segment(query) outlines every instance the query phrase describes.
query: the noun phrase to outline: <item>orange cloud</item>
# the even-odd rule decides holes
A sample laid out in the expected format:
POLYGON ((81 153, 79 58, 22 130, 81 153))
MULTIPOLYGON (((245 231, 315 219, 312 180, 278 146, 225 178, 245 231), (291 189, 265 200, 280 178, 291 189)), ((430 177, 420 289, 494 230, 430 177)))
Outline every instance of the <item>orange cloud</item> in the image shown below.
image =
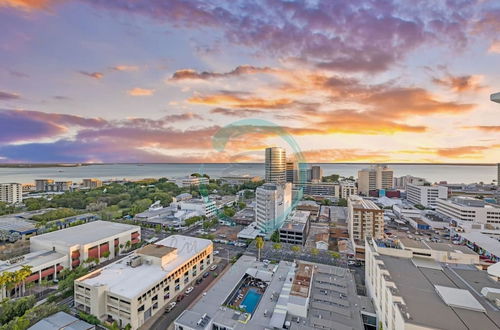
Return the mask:
POLYGON ((51 0, 0 0, 0 7, 11 7, 20 9, 25 10, 41 9, 45 8, 49 5, 55 1, 51 0))
POLYGON ((194 96, 186 100, 190 103, 195 104, 199 104, 217 106, 226 106, 238 108, 255 108, 278 109, 292 105, 294 101, 288 98, 271 99, 267 99, 255 97, 248 97, 244 98, 236 95, 220 93, 221 94, 216 94, 204 96, 194 96))
POLYGON ((488 50, 489 53, 495 53, 500 54, 500 40, 492 42, 488 50))
POLYGON ((457 92, 476 91, 480 90, 484 88, 481 83, 483 77, 479 75, 472 75, 454 76, 449 74, 445 77, 441 78, 433 78, 433 82, 439 85, 450 88, 453 91, 457 92))
POLYGON ((104 77, 104 74, 100 72, 93 72, 79 71, 79 73, 88 77, 96 79, 100 79, 104 77))
POLYGON ((387 162, 391 160, 390 155, 384 152, 376 151, 372 151, 357 149, 320 149, 316 150, 306 150, 301 153, 308 162, 323 162, 327 163, 334 162, 387 162))
POLYGON ((113 67, 110 69, 117 71, 138 71, 139 69, 139 67, 138 66, 122 65, 118 65, 113 67))
POLYGON ((465 126, 462 128, 471 129, 475 129, 485 131, 485 132, 500 133, 500 126, 496 126, 492 125, 491 126, 487 125, 478 125, 476 126, 465 126))
POLYGON ((228 72, 223 73, 213 72, 207 72, 205 71, 201 72, 191 69, 187 69, 177 70, 172 76, 170 80, 184 80, 188 79, 195 80, 204 80, 216 78, 223 78, 228 77, 245 75, 263 73, 274 73, 280 71, 269 67, 257 67, 249 65, 242 65, 237 67, 233 70, 228 72))
POLYGON ((153 89, 146 89, 137 87, 127 91, 128 94, 132 96, 150 96, 154 94, 155 90, 153 89))

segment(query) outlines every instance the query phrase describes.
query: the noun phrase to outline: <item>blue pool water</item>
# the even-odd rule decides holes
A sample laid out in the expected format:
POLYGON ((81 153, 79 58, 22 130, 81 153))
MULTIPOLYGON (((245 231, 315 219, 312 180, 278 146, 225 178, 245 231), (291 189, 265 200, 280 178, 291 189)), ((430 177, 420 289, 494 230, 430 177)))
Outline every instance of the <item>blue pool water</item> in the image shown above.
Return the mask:
POLYGON ((260 294, 254 290, 250 289, 247 293, 243 301, 241 302, 240 307, 244 309, 245 309, 245 311, 251 314, 253 314, 259 302, 262 295, 263 294, 260 294))

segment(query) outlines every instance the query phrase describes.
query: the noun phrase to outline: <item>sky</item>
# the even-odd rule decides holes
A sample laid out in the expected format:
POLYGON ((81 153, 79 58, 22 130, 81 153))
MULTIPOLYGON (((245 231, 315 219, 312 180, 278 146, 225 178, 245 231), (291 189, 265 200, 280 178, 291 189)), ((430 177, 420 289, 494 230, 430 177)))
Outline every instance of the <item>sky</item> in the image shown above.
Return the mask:
POLYGON ((313 162, 500 163, 500 104, 489 101, 489 94, 500 91, 500 2, 483 0, 409 1, 383 0, 322 1, 290 0, 194 0, 190 1, 174 0, 0 0, 0 163, 216 162, 257 162, 263 159, 262 149, 268 146, 283 146, 290 157, 313 162))

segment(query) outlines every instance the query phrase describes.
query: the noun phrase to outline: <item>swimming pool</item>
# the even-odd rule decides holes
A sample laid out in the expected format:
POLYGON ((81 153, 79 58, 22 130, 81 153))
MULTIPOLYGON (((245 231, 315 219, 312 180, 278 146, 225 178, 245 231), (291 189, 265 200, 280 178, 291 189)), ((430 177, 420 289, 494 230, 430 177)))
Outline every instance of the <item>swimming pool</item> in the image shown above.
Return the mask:
POLYGON ((261 298, 262 294, 258 293, 255 289, 250 289, 241 303, 240 306, 242 308, 248 313, 253 314, 261 298))

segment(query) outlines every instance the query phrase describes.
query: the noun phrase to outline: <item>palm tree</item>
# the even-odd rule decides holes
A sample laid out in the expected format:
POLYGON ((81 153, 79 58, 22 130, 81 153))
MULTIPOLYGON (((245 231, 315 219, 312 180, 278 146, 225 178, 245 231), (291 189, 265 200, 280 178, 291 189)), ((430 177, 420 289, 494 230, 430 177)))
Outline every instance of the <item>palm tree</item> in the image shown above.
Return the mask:
POLYGON ((264 240, 260 236, 256 238, 256 246, 258 250, 258 256, 257 261, 260 261, 260 256, 261 250, 264 246, 264 240))

